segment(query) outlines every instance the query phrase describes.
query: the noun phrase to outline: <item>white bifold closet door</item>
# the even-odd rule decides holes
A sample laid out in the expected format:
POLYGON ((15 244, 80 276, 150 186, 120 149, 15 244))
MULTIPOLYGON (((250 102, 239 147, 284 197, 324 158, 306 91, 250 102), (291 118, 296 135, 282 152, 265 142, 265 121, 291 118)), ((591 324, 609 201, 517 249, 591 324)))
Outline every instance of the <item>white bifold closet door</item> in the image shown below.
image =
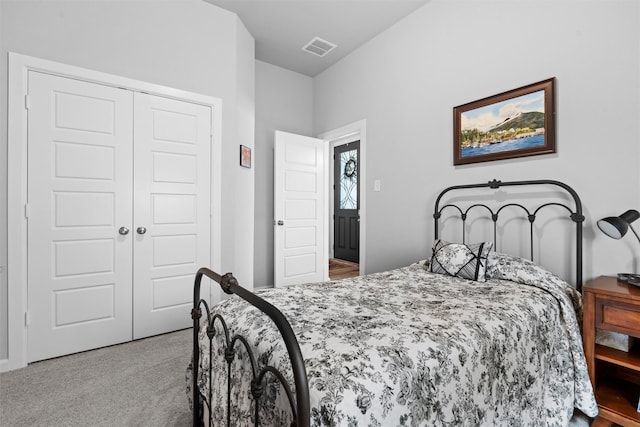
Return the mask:
POLYGON ((28 219, 28 314, 28 358, 30 362, 122 342, 189 326, 191 292, 194 273, 199 266, 208 265, 210 258, 210 108, 97 84, 36 72, 29 72, 28 119, 28 203, 25 208, 28 219))

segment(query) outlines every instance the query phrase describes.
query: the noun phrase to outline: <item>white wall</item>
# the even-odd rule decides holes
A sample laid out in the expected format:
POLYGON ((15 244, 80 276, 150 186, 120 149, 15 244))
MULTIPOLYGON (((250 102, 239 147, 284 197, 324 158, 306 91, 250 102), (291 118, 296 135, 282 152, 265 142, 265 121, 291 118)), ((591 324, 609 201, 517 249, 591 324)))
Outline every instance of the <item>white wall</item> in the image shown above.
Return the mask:
POLYGON ((273 286, 274 268, 273 250, 274 246, 274 233, 273 222, 274 216, 273 191, 274 131, 278 130, 305 135, 312 136, 313 81, 310 77, 260 61, 256 61, 256 105, 255 148, 254 154, 256 179, 255 188, 255 241, 254 278, 256 287, 273 286))
MULTIPOLYGON (((8 325, 8 292, 7 269, 7 243, 8 239, 7 234, 7 209, 0 208, 0 359, 6 359, 8 354, 8 334, 7 327, 1 325, 8 325)), ((2 141, 0 152, 0 201, 2 201, 2 206, 6 206, 8 186, 7 185, 7 120, 3 119, 7 116, 7 106, 6 101, 1 101, 0 106, 0 126, 0 141, 2 141)), ((7 60, 7 56, 2 49, 3 44, 2 25, 2 9, 0 4, 0 68, 1 72, 5 74, 0 74, 0 82, 5 82, 4 77, 6 74, 7 60)), ((0 87, 0 99, 5 100, 7 97, 7 86, 3 83, 0 87)))
POLYGON ((603 216, 616 215, 629 208, 640 209, 640 120, 640 12, 637 0, 546 0, 501 1, 497 0, 433 0, 314 79, 314 130, 317 134, 363 118, 367 120, 367 213, 367 273, 396 267, 429 255, 433 239, 433 202, 442 187, 462 183, 485 182, 493 178, 507 180, 548 178, 566 182, 580 194, 585 210, 585 278, 621 271, 640 271, 640 247, 631 234, 621 242, 610 239, 595 229, 595 221, 603 216), (557 154, 453 167, 452 161, 452 107, 556 76, 556 98, 557 154), (373 179, 381 179, 383 191, 373 192, 373 179))
MULTIPOLYGON (((0 147, 0 175, 3 183, 0 193, 1 218, 0 233, 2 237, 0 265, 6 265, 6 240, 7 108, 7 52, 10 51, 220 98, 222 102, 223 181, 222 186, 223 211, 222 226, 222 270, 233 271, 246 284, 251 286, 253 266, 245 261, 253 256, 253 216, 239 216, 240 228, 232 211, 253 212, 253 178, 242 175, 238 162, 238 147, 240 143, 253 147, 254 81, 254 54, 253 39, 234 14, 199 0, 182 0, 153 2, 138 0, 101 2, 59 1, 44 2, 1 0, 0 5, 0 87, 2 91, 0 106, 0 147)), ((6 304, 6 273, 2 272, 0 296, 0 359, 7 356, 6 304)))
POLYGON ((255 126, 255 43, 253 38, 236 16, 236 34, 237 46, 236 67, 236 138, 225 146, 230 152, 222 154, 226 160, 223 164, 230 174, 225 175, 235 177, 231 183, 225 181, 224 185, 229 190, 233 188, 227 195, 235 198, 232 209, 224 209, 223 218, 223 224, 234 224, 233 233, 227 236, 227 241, 234 242, 233 261, 229 260, 227 264, 241 285, 253 290, 254 271, 254 168, 247 169, 239 166, 240 144, 254 149, 255 126))

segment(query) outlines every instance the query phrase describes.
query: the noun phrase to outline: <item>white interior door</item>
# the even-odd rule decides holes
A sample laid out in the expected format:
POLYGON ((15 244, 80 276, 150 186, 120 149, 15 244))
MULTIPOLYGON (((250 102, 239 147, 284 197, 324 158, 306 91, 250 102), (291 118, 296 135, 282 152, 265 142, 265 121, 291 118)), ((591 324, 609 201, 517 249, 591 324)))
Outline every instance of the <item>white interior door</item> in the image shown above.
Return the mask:
POLYGON ((325 216, 328 194, 326 188, 326 145, 324 140, 284 132, 276 131, 275 136, 274 173, 274 258, 275 286, 285 286, 304 283, 318 282, 328 280, 328 261, 326 247, 328 238, 325 229, 325 216))
POLYGON ((133 132, 132 93, 121 89, 30 71, 28 103, 28 174, 26 214, 28 218, 28 362, 131 340, 132 302, 132 234, 119 234, 120 227, 132 228, 132 144, 133 132))
MULTIPOLYGON (((140 93, 136 93, 134 100, 135 128, 134 225, 132 230, 134 241, 134 339, 188 327, 192 321, 190 315, 194 274, 198 268, 210 265, 210 161, 211 115, 210 107, 140 93)), ((203 287, 203 296, 208 291, 203 287)))

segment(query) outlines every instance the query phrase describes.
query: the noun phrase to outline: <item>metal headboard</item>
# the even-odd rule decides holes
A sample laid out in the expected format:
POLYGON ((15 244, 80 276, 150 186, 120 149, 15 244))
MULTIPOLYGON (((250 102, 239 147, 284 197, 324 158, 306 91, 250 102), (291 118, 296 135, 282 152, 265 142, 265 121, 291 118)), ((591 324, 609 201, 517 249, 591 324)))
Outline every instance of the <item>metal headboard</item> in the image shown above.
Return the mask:
POLYGON ((486 183, 451 186, 443 190, 436 199, 434 213, 435 239, 439 239, 439 221, 445 208, 452 207, 459 212, 462 223, 463 242, 465 242, 467 216, 470 210, 476 208, 488 209, 493 223, 494 245, 497 240, 497 225, 500 213, 506 207, 514 206, 524 210, 530 225, 530 243, 531 259, 533 259, 534 248, 533 241, 534 230, 533 225, 540 210, 548 206, 559 206, 564 208, 570 213, 569 217, 576 225, 576 289, 581 292, 582 284, 582 264, 583 260, 582 237, 582 230, 584 219, 581 200, 576 192, 567 184, 553 180, 536 180, 503 182, 495 179, 486 183), (513 186, 535 186, 538 185, 548 185, 560 187, 570 195, 574 202, 576 208, 572 209, 566 205, 556 202, 543 203, 532 212, 523 205, 516 203, 506 203, 498 207, 495 212, 487 205, 480 203, 473 204, 463 211, 460 207, 454 204, 446 204, 440 208, 440 201, 446 193, 457 190, 480 188, 487 188, 496 190, 502 187, 513 186))

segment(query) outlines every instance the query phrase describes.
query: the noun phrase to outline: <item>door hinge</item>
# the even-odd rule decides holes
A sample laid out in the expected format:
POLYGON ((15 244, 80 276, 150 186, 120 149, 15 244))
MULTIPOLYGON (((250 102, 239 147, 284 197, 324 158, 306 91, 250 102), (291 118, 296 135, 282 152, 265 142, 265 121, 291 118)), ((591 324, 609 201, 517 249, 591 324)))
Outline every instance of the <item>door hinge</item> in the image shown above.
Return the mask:
POLYGON ((31 101, 30 100, 31 98, 29 94, 28 94, 26 95, 25 96, 25 109, 29 110, 30 108, 31 101))
POLYGON ((25 326, 29 326, 30 324, 30 316, 28 311, 26 312, 25 313, 25 326))
POLYGON ((24 211, 25 218, 28 219, 31 215, 31 209, 29 203, 25 204, 24 211))

